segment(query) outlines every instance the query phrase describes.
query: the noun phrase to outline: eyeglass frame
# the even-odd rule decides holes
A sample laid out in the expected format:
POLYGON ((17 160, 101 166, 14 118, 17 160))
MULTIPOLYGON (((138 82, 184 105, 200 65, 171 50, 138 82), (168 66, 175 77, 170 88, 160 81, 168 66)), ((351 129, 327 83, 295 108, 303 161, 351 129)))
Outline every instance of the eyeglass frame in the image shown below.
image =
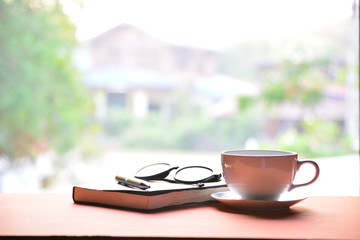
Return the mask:
POLYGON ((215 174, 213 170, 210 168, 205 166, 195 165, 188 166, 182 167, 180 168, 179 166, 171 167, 171 165, 167 163, 155 163, 147 165, 141 168, 135 173, 135 177, 144 180, 156 180, 173 181, 165 178, 170 174, 171 171, 178 169, 175 173, 173 179, 174 177, 175 182, 179 183, 188 184, 201 184, 211 182, 219 182, 221 179, 222 175, 221 173, 217 174, 215 174), (209 170, 213 173, 212 175, 203 179, 194 181, 189 181, 183 180, 176 178, 176 176, 179 172, 189 168, 203 168, 209 170), (164 164, 169 166, 169 169, 166 170, 150 176, 138 176, 137 173, 146 168, 155 165, 161 165, 159 164, 164 164))

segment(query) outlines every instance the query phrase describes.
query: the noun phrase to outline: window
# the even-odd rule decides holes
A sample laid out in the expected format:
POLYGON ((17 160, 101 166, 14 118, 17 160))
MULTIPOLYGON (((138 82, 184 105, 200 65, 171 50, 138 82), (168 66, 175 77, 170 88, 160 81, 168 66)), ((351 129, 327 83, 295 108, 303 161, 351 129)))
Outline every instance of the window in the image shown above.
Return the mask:
MULTIPOLYGON (((4 166, 10 165, 8 158, 30 159, 34 151, 40 167, 51 169, 37 176, 37 189, 42 185, 51 187, 65 181, 54 178, 56 171, 67 171, 54 166, 70 164, 68 168, 79 166, 96 166, 101 162, 102 172, 106 173, 116 168, 129 167, 142 159, 171 159, 189 161, 208 161, 218 164, 220 150, 240 148, 272 148, 299 152, 301 158, 313 158, 322 163, 319 185, 327 181, 340 181, 327 174, 342 165, 348 172, 336 189, 326 189, 320 194, 359 195, 359 97, 358 0, 295 0, 249 1, 227 0, 203 0, 185 1, 179 0, 101 1, 83 1, 83 8, 78 7, 75 1, 61 1, 64 11, 57 14, 76 27, 75 35, 84 54, 77 66, 85 66, 78 71, 52 74, 55 70, 74 69, 70 64, 73 35, 68 39, 72 30, 64 25, 47 26, 54 21, 43 21, 37 15, 49 10, 50 6, 28 8, 29 19, 10 15, 13 11, 7 11, 5 20, 19 22, 0 25, 0 41, 5 43, 7 56, 0 58, 0 78, 10 81, 0 81, 0 89, 7 98, 0 98, 0 155, 4 166), (66 161, 53 159, 51 153, 63 150, 79 153, 75 159, 68 155, 66 161), (8 150, 10 140, 23 151, 33 139, 34 148, 19 156, 8 150), (47 50, 60 43, 64 55, 69 45, 69 56, 63 55, 47 60, 47 56, 58 51, 47 50), (1 26, 23 26, 30 29, 33 35, 26 37, 16 34, 16 30, 1 26), (62 37, 50 43, 33 41, 35 39, 53 41, 46 36, 62 37), (38 37, 38 28, 33 26, 43 26, 45 38, 38 37), (23 48, 19 51, 11 47, 15 43, 23 48), (6 136, 21 136, 19 140, 6 136), (31 123, 32 129, 23 127, 31 123)), ((84 174, 80 167, 74 179, 84 183, 93 173, 84 174)), ((3 1, 6 7, 17 7, 10 1, 3 1)), ((99 171, 99 167, 94 167, 92 171, 99 171)))

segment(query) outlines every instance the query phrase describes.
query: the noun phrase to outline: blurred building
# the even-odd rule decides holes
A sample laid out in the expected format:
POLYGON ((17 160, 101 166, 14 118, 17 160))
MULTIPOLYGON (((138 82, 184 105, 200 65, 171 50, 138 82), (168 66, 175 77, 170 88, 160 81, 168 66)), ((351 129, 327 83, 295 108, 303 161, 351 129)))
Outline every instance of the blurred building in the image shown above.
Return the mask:
MULTIPOLYGON (((228 76, 219 72, 220 58, 220 53, 212 50, 179 46, 169 43, 150 34, 143 30, 127 24, 122 24, 86 42, 82 51, 82 60, 86 83, 92 92, 96 105, 96 114, 98 118, 105 118, 111 108, 126 109, 139 118, 146 116, 150 111, 156 111, 167 118, 171 118, 194 108, 201 109, 214 117, 230 116, 238 111, 238 96, 260 96, 261 82, 253 83, 228 76)), ((348 110, 346 100, 347 90, 345 86, 331 83, 331 73, 329 77, 330 83, 325 87, 324 98, 315 106, 306 107, 288 103, 284 103, 276 107, 273 112, 267 112, 266 117, 267 132, 271 136, 298 123, 311 113, 324 120, 335 121, 345 125, 349 121, 343 118, 348 110)), ((269 71, 277 71, 278 66, 271 64, 264 68, 260 63, 257 70, 259 74, 269 71)), ((350 111, 354 113, 348 118, 352 120, 356 111, 350 111)))
POLYGON ((105 117, 109 109, 113 107, 128 109, 136 116, 143 117, 150 111, 157 111, 166 116, 171 116, 182 110, 178 106, 186 104, 188 108, 199 106, 208 110, 212 115, 227 114, 236 108, 236 95, 241 94, 252 94, 256 92, 255 87, 228 76, 219 75, 219 55, 216 51, 174 45, 157 38, 134 26, 122 24, 92 39, 86 43, 82 54, 86 53, 88 60, 85 71, 86 77, 86 83, 93 93, 97 108, 97 114, 99 118, 105 117), (233 109, 216 110, 216 103, 224 101, 223 97, 231 98, 233 109))

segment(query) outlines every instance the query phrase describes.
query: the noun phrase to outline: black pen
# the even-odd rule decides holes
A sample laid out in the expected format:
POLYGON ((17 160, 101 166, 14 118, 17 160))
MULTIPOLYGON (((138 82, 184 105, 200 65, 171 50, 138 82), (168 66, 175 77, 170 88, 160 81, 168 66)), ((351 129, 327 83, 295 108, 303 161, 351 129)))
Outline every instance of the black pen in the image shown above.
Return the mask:
POLYGON ((116 181, 125 185, 126 185, 139 188, 144 190, 150 188, 150 186, 142 182, 137 180, 124 177, 120 176, 116 175, 118 176, 115 176, 116 181))

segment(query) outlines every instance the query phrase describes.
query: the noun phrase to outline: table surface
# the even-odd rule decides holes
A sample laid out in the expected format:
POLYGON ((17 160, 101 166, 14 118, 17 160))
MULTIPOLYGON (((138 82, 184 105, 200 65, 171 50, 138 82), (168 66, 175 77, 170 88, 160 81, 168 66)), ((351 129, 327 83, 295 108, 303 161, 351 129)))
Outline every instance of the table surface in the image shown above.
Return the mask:
POLYGON ((128 239, 135 238, 150 239, 157 238, 166 239, 193 238, 212 239, 217 238, 230 239, 360 239, 360 197, 311 197, 291 207, 289 211, 271 212, 245 212, 231 209, 220 203, 146 212, 134 211, 124 209, 76 204, 72 202, 71 194, 0 194, 0 238, 50 237, 85 238, 89 237, 100 238, 124 238, 128 239))

